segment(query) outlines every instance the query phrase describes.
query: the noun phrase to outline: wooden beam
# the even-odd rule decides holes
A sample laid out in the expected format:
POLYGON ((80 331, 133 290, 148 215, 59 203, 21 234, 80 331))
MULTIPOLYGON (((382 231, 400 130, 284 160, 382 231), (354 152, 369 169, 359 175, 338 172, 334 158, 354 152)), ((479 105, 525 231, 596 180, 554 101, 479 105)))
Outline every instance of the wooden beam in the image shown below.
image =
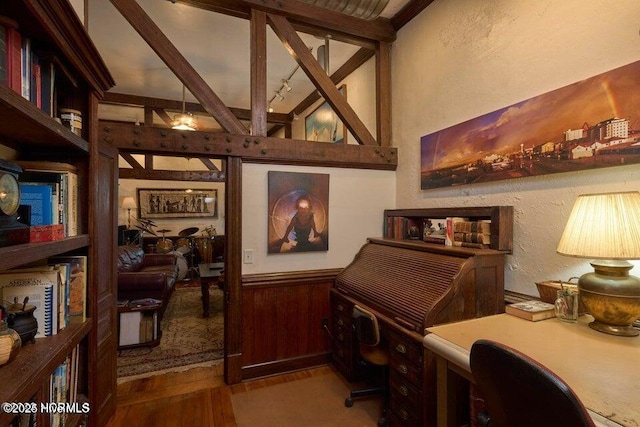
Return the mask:
POLYGON ((391 146, 391 57, 391 44, 384 42, 380 42, 379 47, 376 52, 376 91, 377 137, 381 146, 391 146))
POLYGON ((313 56, 307 47, 285 17, 272 14, 268 14, 267 17, 274 31, 283 43, 287 49, 334 110, 335 112, 351 132, 359 143, 363 145, 377 145, 376 141, 328 76, 325 73, 318 62, 313 56))
POLYGON ((125 152, 119 152, 120 156, 131 166, 135 169, 144 169, 142 165, 129 153, 125 152))
POLYGON ((385 170, 395 170, 397 166, 397 149, 393 147, 381 147, 376 145, 362 146, 351 144, 336 144, 268 137, 263 137, 212 132, 186 132, 176 130, 99 121, 99 140, 114 145, 123 152, 153 155, 165 155, 188 157, 203 157, 214 158, 241 157, 245 162, 256 163, 287 164, 385 170))
POLYGON ((214 163, 209 158, 199 157, 199 160, 204 164, 207 169, 213 171, 220 172, 220 171, 214 163))
MULTIPOLYGON (((172 121, 171 117, 167 114, 165 110, 160 108, 154 108, 153 110, 163 121, 168 127, 171 127, 171 123, 172 121)), ((150 125, 154 125, 152 121, 150 125)), ((147 125, 146 120, 145 121, 145 125, 147 125)))
POLYGON ((138 4, 133 0, 109 0, 171 70, 190 91, 202 105, 226 131, 238 134, 247 134, 248 130, 231 112, 197 72, 138 4))
MULTIPOLYGON (((330 77, 331 81, 336 85, 365 63, 375 55, 375 51, 370 49, 361 48, 337 70, 330 77)), ((301 114, 308 108, 321 98, 319 92, 315 90, 310 94, 292 110, 297 114, 301 114)))
POLYGON ((251 119, 253 135, 266 136, 267 132, 267 121, 266 110, 267 106, 266 85, 266 57, 267 53, 266 32, 266 15, 263 11, 252 10, 251 15, 250 28, 251 32, 250 36, 251 78, 251 109, 252 115, 251 119))
POLYGON ((191 181, 214 182, 224 182, 226 177, 218 171, 184 171, 162 170, 132 169, 123 168, 119 168, 119 179, 126 179, 149 180, 191 181))
MULTIPOLYGON (((149 97, 134 95, 108 92, 100 103, 105 104, 135 106, 158 108, 171 111, 182 111, 182 101, 173 100, 149 97)), ((289 115, 285 113, 267 113, 267 122, 272 123, 287 124, 290 120, 289 115)), ((251 110, 231 107, 227 108, 240 120, 251 120, 251 110)), ((192 113, 202 113, 207 114, 207 112, 199 103, 185 102, 186 110, 192 113)))
POLYGON ((331 33, 332 39, 364 47, 374 48, 376 42, 381 41, 393 42, 396 38, 396 32, 388 19, 382 18, 371 20, 365 20, 330 10, 293 0, 170 0, 195 7, 246 19, 250 19, 250 10, 254 9, 283 16, 290 20, 296 30, 321 37, 331 33))
POLYGON ((391 23, 393 27, 396 31, 400 30, 400 29, 421 12, 435 0, 411 0, 397 13, 391 19, 391 23))

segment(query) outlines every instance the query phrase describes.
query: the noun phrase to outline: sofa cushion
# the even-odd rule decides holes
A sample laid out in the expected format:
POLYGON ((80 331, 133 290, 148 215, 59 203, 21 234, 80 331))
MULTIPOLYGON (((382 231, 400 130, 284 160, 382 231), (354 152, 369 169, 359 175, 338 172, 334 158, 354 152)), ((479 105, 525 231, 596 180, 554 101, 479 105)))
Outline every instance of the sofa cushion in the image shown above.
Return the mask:
POLYGON ((139 247, 135 246, 128 245, 118 246, 117 259, 117 272, 131 272, 138 271, 142 263, 142 259, 144 255, 143 249, 139 247))

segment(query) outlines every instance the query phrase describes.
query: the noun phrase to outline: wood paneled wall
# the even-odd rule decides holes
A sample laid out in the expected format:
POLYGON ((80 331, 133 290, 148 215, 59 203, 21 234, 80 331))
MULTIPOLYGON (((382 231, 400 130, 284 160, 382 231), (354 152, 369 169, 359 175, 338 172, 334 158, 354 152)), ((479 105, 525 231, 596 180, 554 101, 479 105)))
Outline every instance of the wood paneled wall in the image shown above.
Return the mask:
POLYGON ((328 363, 330 359, 330 343, 328 334, 322 325, 322 321, 329 318, 329 290, 333 285, 339 269, 247 275, 242 280, 242 379, 252 378, 301 369, 328 363))

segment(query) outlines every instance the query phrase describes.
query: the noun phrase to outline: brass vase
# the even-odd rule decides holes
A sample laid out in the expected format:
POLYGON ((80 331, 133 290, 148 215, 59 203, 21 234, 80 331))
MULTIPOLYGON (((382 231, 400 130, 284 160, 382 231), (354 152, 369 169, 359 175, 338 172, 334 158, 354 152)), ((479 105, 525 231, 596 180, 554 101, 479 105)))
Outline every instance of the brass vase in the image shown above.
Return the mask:
POLYGON ((5 365, 15 358, 19 351, 21 346, 21 339, 17 332, 9 328, 5 320, 0 320, 0 366, 5 365))

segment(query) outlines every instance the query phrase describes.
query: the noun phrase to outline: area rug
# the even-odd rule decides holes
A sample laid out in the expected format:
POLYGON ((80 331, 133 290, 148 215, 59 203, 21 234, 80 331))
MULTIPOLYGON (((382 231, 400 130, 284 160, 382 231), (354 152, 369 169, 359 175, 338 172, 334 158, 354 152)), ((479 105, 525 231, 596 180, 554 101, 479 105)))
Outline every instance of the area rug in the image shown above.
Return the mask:
POLYGON ((333 371, 327 374, 237 393, 231 396, 237 426, 284 427, 288 426, 323 427, 329 426, 352 427, 376 426, 382 410, 382 402, 379 396, 355 400, 352 408, 344 407, 344 401, 352 387, 333 371))
POLYGON ((212 365, 223 362, 224 325, 223 320, 223 296, 221 291, 214 287, 210 288, 210 318, 202 318, 202 310, 201 293, 199 287, 175 288, 161 322, 162 337, 158 346, 119 350, 117 360, 117 368, 118 382, 121 382, 162 373, 184 370, 195 367, 212 365))

